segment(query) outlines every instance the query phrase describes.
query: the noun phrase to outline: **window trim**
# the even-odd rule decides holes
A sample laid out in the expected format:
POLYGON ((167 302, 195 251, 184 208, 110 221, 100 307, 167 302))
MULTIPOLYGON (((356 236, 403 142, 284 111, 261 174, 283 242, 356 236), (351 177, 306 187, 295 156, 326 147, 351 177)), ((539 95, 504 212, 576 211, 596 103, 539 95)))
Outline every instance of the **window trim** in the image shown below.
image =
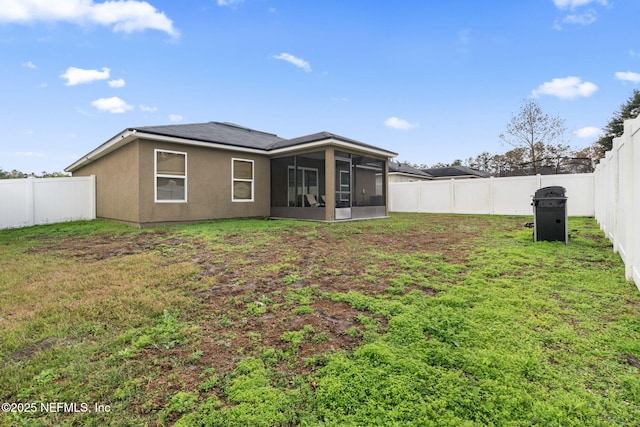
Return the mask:
POLYGON ((188 166, 187 157, 187 152, 183 152, 161 149, 154 149, 154 199, 155 203, 187 203, 187 197, 188 193, 187 188, 188 177, 187 164, 188 166), (184 161, 185 171, 184 176, 168 174, 158 174, 158 153, 164 153, 175 154, 184 156, 184 161), (184 200, 176 199, 158 199, 158 178, 175 178, 184 180, 184 200))
POLYGON ((255 164, 254 160, 235 157, 231 159, 231 196, 232 202, 254 202, 255 196, 255 164), (249 182, 251 185, 251 199, 236 199, 234 195, 234 186, 236 182, 249 182), (237 161, 246 162, 251 163, 251 179, 235 178, 235 162, 237 161))

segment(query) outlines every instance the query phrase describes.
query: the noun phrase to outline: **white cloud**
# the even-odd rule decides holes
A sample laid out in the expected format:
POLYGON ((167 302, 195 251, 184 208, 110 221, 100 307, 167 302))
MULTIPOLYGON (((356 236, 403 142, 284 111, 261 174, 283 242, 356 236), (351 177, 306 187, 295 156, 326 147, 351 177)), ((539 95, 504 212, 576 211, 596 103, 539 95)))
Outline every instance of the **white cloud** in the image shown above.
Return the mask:
POLYGON ((64 84, 67 86, 74 86, 74 85, 90 83, 97 80, 104 80, 109 78, 110 73, 110 69, 105 67, 102 68, 102 71, 94 70, 82 69, 74 67, 69 67, 66 72, 60 75, 60 77, 68 81, 64 84))
POLYGON ((573 134, 579 138, 594 138, 598 137, 601 133, 603 131, 599 128, 595 127, 584 127, 573 132, 573 134))
POLYGON ((170 122, 178 122, 183 120, 183 116, 176 114, 170 114, 169 117, 170 122))
POLYGON ((633 50, 629 50, 629 55, 632 57, 640 57, 640 53, 633 50))
POLYGON ((139 107, 141 111, 146 112, 155 112, 159 109, 156 107, 152 107, 141 105, 139 107))
POLYGON ((589 25, 597 20, 597 12, 591 9, 584 13, 578 14, 574 14, 568 15, 563 18, 562 22, 568 24, 585 25, 589 25))
POLYGON ((311 67, 309 63, 302 59, 294 56, 290 54, 284 52, 280 54, 272 57, 276 59, 283 60, 292 64, 299 68, 303 69, 306 72, 312 72, 311 67))
POLYGON ((165 32, 172 36, 178 36, 179 32, 175 28, 171 19, 145 1, 130 0, 107 1, 100 3, 96 3, 92 0, 0 0, 0 22, 30 23, 38 21, 54 22, 59 21, 69 22, 80 25, 95 24, 112 27, 114 32, 130 33, 152 29, 165 32))
POLYGON ((29 61, 23 64, 22 65, 27 68, 33 69, 37 68, 35 64, 31 61, 29 61))
POLYGON ((113 114, 120 113, 125 113, 125 112, 133 109, 133 107, 125 102, 125 101, 117 97, 113 97, 109 98, 102 98, 94 101, 90 104, 99 110, 108 112, 113 114))
POLYGON ((598 3, 604 6, 608 6, 608 0, 552 0, 555 6, 560 9, 575 9, 575 8, 587 5, 591 3, 598 3))
POLYGON ((108 82, 108 85, 113 88, 120 88, 125 86, 126 84, 125 80, 123 79, 115 79, 117 80, 112 80, 108 82))
POLYGON ((562 99, 570 99, 578 97, 588 97, 597 91, 598 86, 591 82, 583 82, 581 78, 573 76, 562 78, 555 78, 550 82, 546 82, 542 84, 536 89, 532 91, 532 96, 536 98, 543 95, 555 96, 562 99))
POLYGON ((238 5, 244 2, 244 0, 217 0, 218 7, 219 6, 233 6, 238 5))
POLYGON ((597 21, 598 16, 597 11, 590 7, 587 11, 582 12, 578 12, 578 8, 592 4, 599 4, 603 6, 608 6, 609 4, 608 0, 553 0, 554 5, 559 9, 574 12, 566 15, 560 20, 556 20, 553 27, 557 30, 562 30, 562 24, 581 25, 585 26, 590 25, 597 21))
POLYGON ((412 124, 405 120, 397 117, 390 117, 384 122, 385 126, 395 129, 400 130, 409 130, 418 127, 418 125, 416 124, 412 124))
POLYGON ((615 75, 616 79, 627 82, 638 83, 640 83, 640 74, 628 71, 629 72, 616 72, 615 75))

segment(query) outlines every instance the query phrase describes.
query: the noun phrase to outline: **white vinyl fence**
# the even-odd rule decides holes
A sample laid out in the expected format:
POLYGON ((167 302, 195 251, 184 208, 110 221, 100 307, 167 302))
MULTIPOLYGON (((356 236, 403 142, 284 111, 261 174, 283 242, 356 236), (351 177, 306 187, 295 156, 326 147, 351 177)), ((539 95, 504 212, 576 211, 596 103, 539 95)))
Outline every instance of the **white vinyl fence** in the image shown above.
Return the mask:
POLYGON ((7 179, 0 180, 0 229, 12 228, 77 220, 96 219, 95 176, 85 177, 45 178, 7 179))
POLYGON ((570 175, 542 175, 520 177, 442 180, 396 183, 389 183, 389 211, 402 212, 448 213, 475 214, 533 215, 532 199, 536 190, 543 187, 559 185, 565 187, 567 199, 567 211, 569 216, 594 216, 594 195, 595 179, 594 174, 574 174, 570 175))
POLYGON ((595 214, 601 228, 612 242, 614 251, 619 253, 626 266, 626 276, 628 280, 633 280, 640 290, 640 169, 640 117, 624 122, 624 133, 621 137, 613 139, 613 148, 606 155, 597 166, 595 174, 595 214))

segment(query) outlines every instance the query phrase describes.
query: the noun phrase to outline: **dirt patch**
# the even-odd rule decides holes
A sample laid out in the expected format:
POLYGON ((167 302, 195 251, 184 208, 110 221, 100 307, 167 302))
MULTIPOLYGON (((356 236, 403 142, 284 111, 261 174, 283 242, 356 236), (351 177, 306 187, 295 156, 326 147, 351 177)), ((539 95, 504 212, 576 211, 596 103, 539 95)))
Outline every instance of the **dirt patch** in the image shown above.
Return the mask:
POLYGON ((14 352, 6 356, 6 361, 11 361, 15 362, 26 361, 32 358, 37 354, 48 349, 53 347, 58 344, 60 338, 52 337, 48 337, 32 345, 22 349, 14 352))
POLYGON ((635 356, 630 354, 626 354, 626 355, 621 356, 621 359, 630 365, 640 370, 640 359, 639 359, 635 356))
POLYGON ((87 238, 67 239, 56 241, 29 249, 26 253, 62 252, 65 257, 79 258, 85 260, 103 260, 108 258, 125 256, 147 251, 162 250, 162 248, 174 248, 179 247, 183 240, 166 237, 168 232, 148 232, 137 234, 114 235, 112 234, 99 234, 91 236, 87 238))

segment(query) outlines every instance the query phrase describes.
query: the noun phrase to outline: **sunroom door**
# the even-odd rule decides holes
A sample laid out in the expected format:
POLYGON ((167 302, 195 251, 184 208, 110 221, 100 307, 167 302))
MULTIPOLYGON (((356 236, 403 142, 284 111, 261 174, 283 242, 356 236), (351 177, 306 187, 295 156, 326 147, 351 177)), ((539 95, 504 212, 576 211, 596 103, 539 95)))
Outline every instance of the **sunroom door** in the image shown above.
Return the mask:
POLYGON ((336 172, 335 179, 335 201, 336 199, 335 216, 336 220, 351 218, 351 208, 352 204, 351 189, 352 182, 351 171, 351 159, 347 158, 342 158, 336 157, 336 163, 335 168, 336 172))
POLYGON ((289 175, 288 179, 289 185, 288 191, 289 197, 289 206, 295 206, 298 204, 304 207, 304 194, 312 194, 319 201, 318 173, 318 169, 314 168, 295 167, 289 167, 288 171, 289 175))

